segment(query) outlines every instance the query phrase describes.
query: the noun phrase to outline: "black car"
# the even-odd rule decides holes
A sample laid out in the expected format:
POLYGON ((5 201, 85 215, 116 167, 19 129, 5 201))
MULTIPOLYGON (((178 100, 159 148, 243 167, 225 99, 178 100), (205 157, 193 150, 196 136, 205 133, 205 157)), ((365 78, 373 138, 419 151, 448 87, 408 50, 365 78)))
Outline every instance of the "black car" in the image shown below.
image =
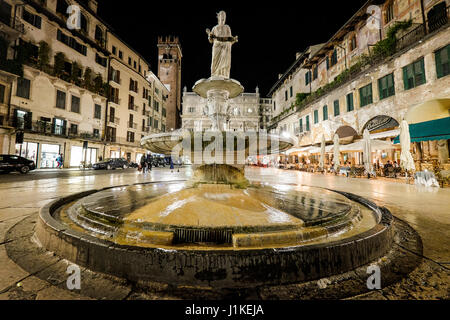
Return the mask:
POLYGON ((94 170, 108 170, 123 169, 127 169, 131 166, 130 165, 127 160, 123 159, 106 159, 106 160, 94 164, 93 167, 94 170))
POLYGON ((0 172, 7 173, 8 173, 16 171, 25 174, 29 173, 31 171, 36 169, 36 165, 35 165, 34 161, 29 160, 19 156, 11 155, 0 155, 0 172))

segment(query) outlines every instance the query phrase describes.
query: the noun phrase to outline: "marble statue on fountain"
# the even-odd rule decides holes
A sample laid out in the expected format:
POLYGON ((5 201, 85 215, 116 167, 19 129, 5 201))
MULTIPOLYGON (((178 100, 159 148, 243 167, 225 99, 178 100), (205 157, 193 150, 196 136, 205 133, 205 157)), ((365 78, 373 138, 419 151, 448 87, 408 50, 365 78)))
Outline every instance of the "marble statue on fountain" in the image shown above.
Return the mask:
POLYGON ((229 79, 230 78, 231 60, 231 51, 232 45, 239 41, 237 36, 232 36, 231 29, 228 25, 225 24, 226 20, 226 14, 224 11, 220 11, 217 16, 218 20, 218 25, 213 28, 212 31, 208 29, 205 31, 207 32, 209 41, 213 44, 212 60, 211 69, 211 77, 221 77, 229 79))

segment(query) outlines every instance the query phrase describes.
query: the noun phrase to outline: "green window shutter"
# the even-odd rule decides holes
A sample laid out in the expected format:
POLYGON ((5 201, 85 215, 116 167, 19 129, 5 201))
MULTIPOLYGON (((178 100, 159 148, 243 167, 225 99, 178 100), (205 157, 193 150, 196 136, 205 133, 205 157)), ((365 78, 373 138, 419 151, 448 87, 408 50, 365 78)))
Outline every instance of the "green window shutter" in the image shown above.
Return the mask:
POLYGON ((334 103, 334 116, 339 116, 340 114, 340 109, 339 100, 336 100, 334 103))
POLYGON ((300 118, 299 123, 300 132, 303 132, 303 119, 301 119, 300 118))
POLYGON ((424 59, 423 57, 420 61, 421 72, 423 76, 423 82, 421 84, 427 83, 426 82, 426 75, 425 70, 424 59))
POLYGON ((408 67, 404 67, 403 70, 404 87, 405 90, 409 90, 410 89, 409 84, 408 77, 408 73, 407 71, 408 67))
POLYGON ((391 96, 395 95, 395 86, 394 75, 392 74, 390 74, 387 79, 387 92, 389 96, 391 96))
POLYGON ((324 106, 323 109, 323 119, 324 121, 328 120, 328 106, 324 106))
POLYGON ((378 80, 378 84, 379 94, 380 100, 381 100, 385 98, 383 92, 383 79, 385 78, 382 78, 378 80))
POLYGON ((435 53, 436 70, 437 74, 437 78, 442 78, 443 76, 443 71, 442 64, 441 53, 442 51, 440 50, 435 53))

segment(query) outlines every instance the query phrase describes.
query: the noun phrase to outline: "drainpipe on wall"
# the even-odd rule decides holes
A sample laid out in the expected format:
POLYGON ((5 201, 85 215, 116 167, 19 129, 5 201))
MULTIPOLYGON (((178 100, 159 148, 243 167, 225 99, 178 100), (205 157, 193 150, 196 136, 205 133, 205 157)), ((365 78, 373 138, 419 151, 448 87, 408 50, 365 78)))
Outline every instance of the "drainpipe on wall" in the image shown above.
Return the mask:
POLYGON ((427 33, 426 21, 424 5, 424 0, 420 0, 421 10, 422 17, 423 21, 423 26, 425 36, 427 33))

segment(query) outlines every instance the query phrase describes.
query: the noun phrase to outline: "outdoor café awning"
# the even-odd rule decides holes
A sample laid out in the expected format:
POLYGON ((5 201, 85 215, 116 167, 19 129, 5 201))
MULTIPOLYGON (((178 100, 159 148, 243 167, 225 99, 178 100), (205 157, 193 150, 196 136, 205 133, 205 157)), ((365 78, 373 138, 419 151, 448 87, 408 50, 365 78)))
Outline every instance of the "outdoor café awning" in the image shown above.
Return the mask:
MULTIPOLYGON (((371 140, 372 151, 385 150, 395 149, 396 147, 391 143, 386 141, 378 140, 371 140)), ((364 147, 364 142, 365 141, 361 140, 352 144, 340 146, 340 152, 362 152, 364 147)))
MULTIPOLYGON (((410 130, 411 142, 433 141, 438 140, 445 140, 450 139, 450 117, 441 119, 435 120, 414 124, 410 125, 410 130)), ((398 136, 394 141, 395 145, 400 143, 400 137, 398 136)))
MULTIPOLYGON (((408 123, 410 127, 411 142, 433 141, 450 139, 450 99, 435 99, 413 107, 407 112, 405 119, 408 123)), ((395 144, 401 143, 399 135, 394 141, 395 144)))
POLYGON ((307 147, 303 148, 295 148, 291 149, 286 152, 287 155, 290 155, 294 153, 305 153, 310 152, 308 151, 312 148, 310 147, 307 147))

